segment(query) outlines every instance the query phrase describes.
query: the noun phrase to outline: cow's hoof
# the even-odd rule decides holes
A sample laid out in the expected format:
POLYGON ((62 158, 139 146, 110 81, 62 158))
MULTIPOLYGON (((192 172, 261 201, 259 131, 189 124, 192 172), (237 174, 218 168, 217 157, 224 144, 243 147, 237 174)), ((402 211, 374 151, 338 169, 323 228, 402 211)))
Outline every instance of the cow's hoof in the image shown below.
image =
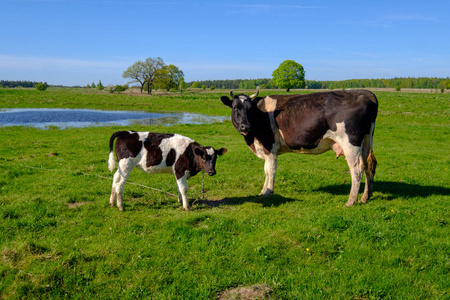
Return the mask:
POLYGON ((265 197, 267 197, 273 194, 274 191, 269 189, 268 189, 261 191, 262 192, 258 195, 260 196, 265 197))
POLYGON ((124 211, 124 207, 119 207, 117 208, 121 211, 124 211))
POLYGON ((371 195, 369 195, 363 194, 363 195, 360 202, 365 204, 371 197, 371 195))

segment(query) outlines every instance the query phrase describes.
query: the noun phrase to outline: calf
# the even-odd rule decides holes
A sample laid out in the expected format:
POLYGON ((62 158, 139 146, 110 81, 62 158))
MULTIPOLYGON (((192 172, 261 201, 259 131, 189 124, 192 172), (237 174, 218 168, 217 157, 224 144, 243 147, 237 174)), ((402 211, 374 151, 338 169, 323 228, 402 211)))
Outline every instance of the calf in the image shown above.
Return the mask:
POLYGON ((119 131, 112 134, 109 144, 110 148, 109 161, 109 171, 113 171, 116 163, 113 150, 114 140, 116 140, 115 147, 115 151, 118 161, 118 169, 114 175, 110 200, 110 205, 113 206, 117 201, 117 206, 122 212, 123 208, 123 194, 124 186, 132 170, 137 167, 148 173, 153 173, 172 172, 175 176, 178 189, 178 201, 187 212, 189 209, 189 205, 187 197, 187 179, 195 175, 203 169, 210 177, 216 174, 215 167, 217 155, 222 155, 228 151, 225 147, 217 150, 209 146, 204 147, 189 138, 176 134, 167 134, 147 132, 123 131, 119 131))

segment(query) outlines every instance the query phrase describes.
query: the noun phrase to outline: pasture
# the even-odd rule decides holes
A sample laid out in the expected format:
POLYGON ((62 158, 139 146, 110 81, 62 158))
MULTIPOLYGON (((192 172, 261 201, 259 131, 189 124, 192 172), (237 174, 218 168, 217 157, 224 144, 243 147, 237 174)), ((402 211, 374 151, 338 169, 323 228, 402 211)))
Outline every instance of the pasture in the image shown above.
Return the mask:
MULTIPOLYGON (((257 196, 264 182, 263 162, 252 153, 229 121, 211 125, 196 125, 72 128, 42 130, 23 127, 0 127, 0 299, 216 299, 221 292, 234 288, 263 284, 271 288, 273 299, 450 299, 450 293, 450 94, 433 94, 375 91, 380 105, 374 136, 374 149, 378 162, 373 197, 368 203, 345 207, 350 189, 350 176, 344 157, 337 159, 332 151, 316 156, 286 154, 279 157, 274 196, 263 198, 257 196), (176 194, 175 180, 171 174, 148 175, 138 170, 132 172, 124 192, 125 212, 109 206, 112 176, 107 167, 109 137, 114 131, 128 129, 159 132, 173 132, 188 136, 205 146, 226 147, 229 151, 219 158, 216 165, 217 175, 204 178, 206 199, 202 200, 202 173, 188 180, 191 211, 186 213, 175 199, 164 192, 176 194)), ((108 94, 86 89, 14 90, 0 90, 0 108, 28 107, 84 108, 159 111, 182 111, 229 116, 229 109, 218 99, 229 91, 172 93, 148 96, 108 94)), ((262 91, 262 96, 272 92, 262 91)))

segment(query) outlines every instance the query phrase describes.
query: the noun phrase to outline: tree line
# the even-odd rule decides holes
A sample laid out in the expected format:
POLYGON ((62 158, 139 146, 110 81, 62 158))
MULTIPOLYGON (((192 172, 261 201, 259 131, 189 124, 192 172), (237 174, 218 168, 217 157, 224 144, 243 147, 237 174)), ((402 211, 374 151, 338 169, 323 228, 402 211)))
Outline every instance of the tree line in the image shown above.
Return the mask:
POLYGON ((29 88, 33 88, 38 84, 41 82, 25 81, 14 81, 4 80, 0 80, 0 88, 16 88, 20 87, 29 88))
MULTIPOLYGON (((358 88, 403 88, 438 89, 442 88, 446 89, 450 89, 450 78, 433 78, 427 77, 413 78, 409 77, 407 78, 375 79, 354 79, 338 81, 327 81, 305 80, 305 88, 310 89, 335 89, 358 88)), ((274 84, 272 79, 268 78, 261 79, 244 79, 222 80, 207 80, 191 82, 186 83, 190 86, 198 82, 200 86, 204 85, 209 89, 212 85, 216 88, 229 89, 253 89, 257 86, 263 89, 276 89, 281 88, 274 84)))

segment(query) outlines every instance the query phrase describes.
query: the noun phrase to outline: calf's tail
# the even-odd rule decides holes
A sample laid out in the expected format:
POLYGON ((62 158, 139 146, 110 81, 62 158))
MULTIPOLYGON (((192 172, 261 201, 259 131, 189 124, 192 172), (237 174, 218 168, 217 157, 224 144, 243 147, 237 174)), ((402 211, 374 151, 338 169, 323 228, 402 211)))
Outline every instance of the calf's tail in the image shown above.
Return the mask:
POLYGON ((127 131, 120 131, 113 133, 110 139, 109 144, 110 151, 109 155, 108 164, 108 168, 111 172, 115 169, 116 165, 116 161, 115 159, 113 147, 114 145, 114 141, 115 139, 123 134, 128 133, 127 131))

